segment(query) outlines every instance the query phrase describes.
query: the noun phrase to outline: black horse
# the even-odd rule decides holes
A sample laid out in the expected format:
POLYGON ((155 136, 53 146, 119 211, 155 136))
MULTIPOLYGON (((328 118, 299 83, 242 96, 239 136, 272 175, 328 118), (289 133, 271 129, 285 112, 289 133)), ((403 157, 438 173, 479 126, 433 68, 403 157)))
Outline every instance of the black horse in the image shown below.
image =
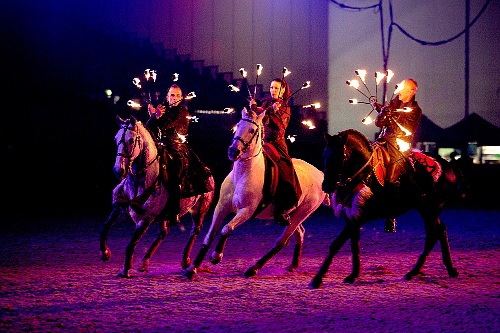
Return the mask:
POLYGON ((457 188, 459 171, 454 171, 449 163, 441 159, 435 166, 439 172, 433 176, 425 165, 418 163, 411 164, 407 161, 407 169, 400 179, 400 184, 396 197, 386 197, 387 192, 377 179, 381 178, 374 170, 375 161, 377 153, 375 148, 364 135, 357 131, 350 129, 333 136, 326 134, 327 144, 323 155, 325 164, 325 177, 323 183, 323 190, 328 193, 333 193, 332 204, 337 216, 344 214, 346 225, 340 234, 329 247, 329 253, 317 274, 310 283, 311 288, 319 288, 322 283, 322 278, 327 272, 334 256, 350 237, 353 269, 351 274, 345 278, 343 282, 352 283, 360 276, 360 227, 371 220, 386 217, 388 206, 393 205, 394 212, 398 216, 415 207, 424 220, 426 236, 424 249, 414 267, 405 276, 405 280, 410 280, 415 276, 422 274, 421 270, 430 252, 438 241, 440 241, 443 260, 450 277, 457 277, 459 272, 454 268, 451 258, 446 227, 439 217, 441 213, 445 202, 457 188))

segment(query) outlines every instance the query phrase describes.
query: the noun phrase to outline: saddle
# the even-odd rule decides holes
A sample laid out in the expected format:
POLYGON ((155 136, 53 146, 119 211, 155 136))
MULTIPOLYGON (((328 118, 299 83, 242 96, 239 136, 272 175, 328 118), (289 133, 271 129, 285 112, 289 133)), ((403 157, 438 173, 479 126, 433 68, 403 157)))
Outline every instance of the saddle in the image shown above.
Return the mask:
POLYGON ((277 186, 278 182, 278 167, 277 162, 280 158, 279 154, 275 147, 268 143, 263 143, 263 152, 265 164, 265 168, 263 190, 263 197, 252 217, 255 217, 259 214, 271 203, 273 198, 276 193, 277 186))
MULTIPOLYGON (((380 185, 384 186, 386 175, 386 168, 390 162, 390 157, 385 147, 379 142, 375 142, 371 144, 373 151, 373 157, 371 162, 371 166, 376 179, 380 185)), ((439 162, 434 158, 414 149, 408 159, 414 171, 419 165, 425 169, 432 177, 435 183, 437 182, 442 172, 442 168, 439 162)))

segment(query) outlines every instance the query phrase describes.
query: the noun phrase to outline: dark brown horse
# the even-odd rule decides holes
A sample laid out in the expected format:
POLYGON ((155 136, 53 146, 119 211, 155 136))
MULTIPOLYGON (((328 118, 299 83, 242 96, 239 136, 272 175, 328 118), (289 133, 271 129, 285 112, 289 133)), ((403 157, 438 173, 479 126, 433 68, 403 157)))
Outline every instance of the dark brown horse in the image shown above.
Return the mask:
POLYGON ((395 197, 387 197, 387 192, 377 180, 372 163, 374 149, 364 135, 357 131, 350 129, 333 136, 326 134, 327 144, 323 155, 325 163, 325 177, 323 183, 323 190, 328 193, 333 193, 331 204, 337 216, 344 215, 347 225, 329 247, 329 252, 319 271, 309 285, 313 288, 319 288, 322 283, 322 278, 327 272, 334 256, 349 239, 351 239, 352 262, 353 266, 352 272, 343 282, 352 283, 359 277, 361 269, 360 260, 360 227, 369 221, 379 218, 386 218, 388 206, 392 204, 398 217, 414 207, 424 219, 426 236, 424 249, 414 267, 405 276, 406 280, 410 280, 415 276, 419 275, 430 252, 438 241, 441 243, 442 258, 450 277, 458 277, 458 271, 453 267, 445 224, 439 218, 445 202, 457 187, 457 173, 448 162, 441 160, 438 165, 440 172, 433 177, 424 165, 415 162, 413 168, 407 160, 406 172, 401 176, 398 192, 395 197))

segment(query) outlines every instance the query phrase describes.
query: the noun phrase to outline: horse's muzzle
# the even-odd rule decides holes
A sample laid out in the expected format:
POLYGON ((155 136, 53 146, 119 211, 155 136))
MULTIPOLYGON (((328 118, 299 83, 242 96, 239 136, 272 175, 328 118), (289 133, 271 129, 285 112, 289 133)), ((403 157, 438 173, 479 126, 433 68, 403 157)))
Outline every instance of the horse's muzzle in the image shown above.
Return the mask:
POLYGON ((121 181, 126 175, 125 169, 121 168, 113 168, 114 173, 117 178, 121 181))
POLYGON ((237 160, 240 155, 241 151, 238 149, 233 147, 229 147, 228 150, 228 156, 229 160, 233 161, 237 160))

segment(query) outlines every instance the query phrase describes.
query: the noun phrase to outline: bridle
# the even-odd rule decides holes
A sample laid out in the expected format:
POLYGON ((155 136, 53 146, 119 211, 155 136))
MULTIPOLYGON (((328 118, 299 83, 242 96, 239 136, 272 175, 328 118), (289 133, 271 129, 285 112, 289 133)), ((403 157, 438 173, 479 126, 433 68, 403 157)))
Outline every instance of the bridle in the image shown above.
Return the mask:
MULTIPOLYGON (((245 141, 241 136, 237 136, 233 137, 231 145, 234 141, 238 141, 242 143, 243 147, 242 152, 242 154, 245 154, 247 150, 253 141, 254 139, 258 139, 261 133, 261 125, 260 125, 252 119, 242 118, 241 120, 248 122, 256 126, 257 128, 250 139, 251 140, 245 141)), ((241 160, 247 160, 257 156, 260 152, 260 149, 259 152, 252 156, 245 158, 241 160)))

